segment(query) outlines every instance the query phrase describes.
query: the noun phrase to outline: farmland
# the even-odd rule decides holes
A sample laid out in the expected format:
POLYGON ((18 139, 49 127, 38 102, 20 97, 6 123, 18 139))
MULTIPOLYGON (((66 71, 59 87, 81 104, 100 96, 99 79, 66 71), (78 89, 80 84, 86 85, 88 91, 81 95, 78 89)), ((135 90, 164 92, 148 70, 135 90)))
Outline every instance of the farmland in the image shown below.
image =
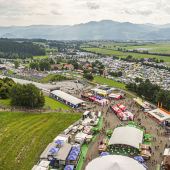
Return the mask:
POLYGON ((60 113, 43 113, 43 114, 14 112, 0 112, 0 154, 1 152, 0 161, 0 170, 8 170, 15 169, 30 170, 34 164, 38 161, 39 156, 45 148, 53 139, 55 137, 66 128, 71 124, 76 121, 80 118, 80 114, 60 113))
POLYGON ((85 50, 89 52, 93 52, 105 55, 114 55, 120 58, 125 58, 129 55, 131 55, 135 58, 139 58, 137 59, 144 58, 155 58, 161 60, 159 59, 163 59, 166 62, 170 62, 170 57, 166 56, 151 55, 149 54, 143 54, 128 52, 116 51, 118 50, 103 48, 83 48, 83 50, 85 50))

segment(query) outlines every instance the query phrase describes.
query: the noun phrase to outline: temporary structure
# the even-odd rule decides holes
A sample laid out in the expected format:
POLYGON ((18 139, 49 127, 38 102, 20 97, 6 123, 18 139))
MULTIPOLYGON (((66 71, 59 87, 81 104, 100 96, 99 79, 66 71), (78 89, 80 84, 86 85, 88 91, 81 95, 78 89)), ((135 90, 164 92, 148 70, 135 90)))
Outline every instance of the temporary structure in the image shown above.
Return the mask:
POLYGON ((127 145, 137 149, 139 149, 141 142, 142 144, 143 138, 143 131, 134 127, 124 126, 125 127, 121 126, 123 127, 118 127, 114 130, 109 142, 109 145, 116 145, 118 144, 127 145))
POLYGON ((90 162, 86 167, 85 170, 128 170, 126 169, 133 170, 146 170, 144 166, 135 160, 131 158, 125 156, 117 155, 106 155, 108 156, 103 156, 95 159, 90 162))
POLYGON ((73 107, 77 107, 83 103, 84 103, 84 101, 73 96, 69 94, 59 90, 55 90, 51 92, 50 95, 52 97, 73 107))
POLYGON ((167 120, 170 120, 170 114, 169 114, 158 108, 150 111, 147 112, 151 115, 149 116, 151 116, 158 120, 159 122, 163 122, 167 120))

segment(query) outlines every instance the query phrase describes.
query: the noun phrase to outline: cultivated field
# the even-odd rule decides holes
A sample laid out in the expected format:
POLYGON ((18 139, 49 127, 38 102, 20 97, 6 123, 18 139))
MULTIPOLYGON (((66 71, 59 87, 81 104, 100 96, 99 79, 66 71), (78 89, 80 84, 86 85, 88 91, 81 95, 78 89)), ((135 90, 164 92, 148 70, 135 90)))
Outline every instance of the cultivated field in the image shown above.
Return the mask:
POLYGON ((32 113, 4 112, 0 112, 0 165, 0 170, 30 170, 34 164, 38 161, 39 156, 49 143, 61 132, 74 122, 80 118, 80 114, 58 113, 46 113, 40 114, 32 113))
POLYGON ((89 52, 93 52, 98 53, 105 55, 114 55, 120 58, 125 58, 129 55, 131 55, 135 58, 139 58, 137 59, 144 58, 155 58, 161 60, 159 59, 163 59, 166 62, 170 62, 170 57, 166 56, 151 55, 149 54, 143 54, 128 52, 124 52, 110 49, 104 48, 82 48, 85 50, 89 52))

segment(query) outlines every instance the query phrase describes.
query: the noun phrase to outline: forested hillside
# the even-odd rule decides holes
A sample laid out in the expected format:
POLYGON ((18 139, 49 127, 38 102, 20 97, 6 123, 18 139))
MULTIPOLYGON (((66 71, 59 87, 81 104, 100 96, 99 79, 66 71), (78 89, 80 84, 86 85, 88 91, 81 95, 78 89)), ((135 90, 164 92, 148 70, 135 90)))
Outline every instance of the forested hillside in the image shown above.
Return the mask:
POLYGON ((20 58, 24 58, 41 55, 45 55, 45 49, 42 49, 44 48, 37 46, 39 45, 36 45, 31 42, 18 42, 13 40, 5 39, 0 39, 0 58, 7 58, 11 59, 20 58))

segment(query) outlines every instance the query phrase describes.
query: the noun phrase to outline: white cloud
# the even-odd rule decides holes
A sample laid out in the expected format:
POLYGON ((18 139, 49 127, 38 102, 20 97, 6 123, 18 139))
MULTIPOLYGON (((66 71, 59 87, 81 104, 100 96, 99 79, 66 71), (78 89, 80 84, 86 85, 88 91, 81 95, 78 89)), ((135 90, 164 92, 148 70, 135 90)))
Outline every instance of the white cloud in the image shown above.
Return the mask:
POLYGON ((104 19, 109 19, 117 21, 126 22, 143 23, 152 23, 159 24, 170 23, 170 0, 59 0, 61 1, 55 0, 0 0, 0 25, 18 25, 47 24, 51 24, 55 25, 59 24, 61 25, 83 23, 94 20, 97 21, 104 19))

